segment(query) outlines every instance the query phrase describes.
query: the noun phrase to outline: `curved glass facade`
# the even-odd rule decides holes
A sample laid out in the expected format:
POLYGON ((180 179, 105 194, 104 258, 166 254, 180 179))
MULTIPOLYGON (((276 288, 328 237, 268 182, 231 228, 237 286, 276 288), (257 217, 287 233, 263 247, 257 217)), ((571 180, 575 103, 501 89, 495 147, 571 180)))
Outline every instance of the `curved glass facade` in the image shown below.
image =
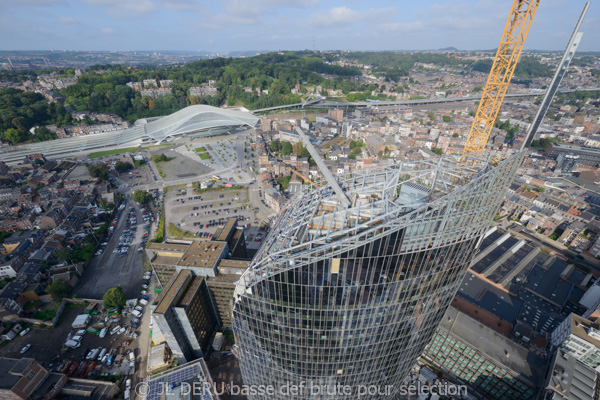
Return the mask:
POLYGON ((467 269, 480 238, 490 226, 506 190, 524 155, 518 153, 498 163, 487 160, 472 160, 467 164, 451 158, 356 173, 343 180, 340 184, 351 204, 343 207, 329 186, 301 192, 282 213, 261 249, 237 285, 234 299, 233 322, 242 374, 246 385, 266 385, 274 388, 275 395, 249 395, 250 399, 319 399, 396 398, 407 374, 432 338, 467 269), (299 389, 298 395, 291 395, 284 390, 291 385, 299 389))

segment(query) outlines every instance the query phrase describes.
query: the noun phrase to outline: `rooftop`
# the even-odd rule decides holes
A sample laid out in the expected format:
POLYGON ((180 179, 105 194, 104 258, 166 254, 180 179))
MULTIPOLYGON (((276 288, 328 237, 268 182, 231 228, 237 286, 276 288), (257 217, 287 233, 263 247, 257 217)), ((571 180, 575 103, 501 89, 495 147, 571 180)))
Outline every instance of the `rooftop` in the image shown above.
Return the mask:
POLYGON ((201 241, 194 241, 189 247, 177 264, 178 266, 189 267, 196 267, 213 268, 221 257, 221 256, 227 245, 228 244, 223 242, 201 241))
POLYGON ((538 386, 544 377, 546 364, 542 358, 524 348, 506 337, 501 335, 476 321, 468 316, 460 312, 455 307, 450 307, 441 322, 441 327, 447 330, 488 356, 491 360, 496 361, 504 365, 528 381, 534 386, 538 386))
POLYGON ((505 154, 489 154, 469 157, 467 161, 452 156, 402 163, 356 171, 337 178, 330 177, 327 184, 317 188, 305 187, 286 205, 276 219, 275 224, 240 281, 238 294, 244 293, 244 288, 281 271, 294 267, 295 259, 302 262, 325 253, 341 254, 361 244, 373 240, 384 232, 403 231, 403 251, 415 251, 429 249, 433 246, 441 248, 457 237, 467 235, 463 226, 470 225, 474 234, 486 228, 483 224, 474 222, 489 219, 488 207, 494 207, 504 193, 504 181, 512 177, 525 154, 520 152, 509 156, 505 154), (490 195, 489 188, 483 190, 485 183, 493 180, 499 183, 492 189, 498 192, 498 196, 490 195), (467 197, 478 200, 468 202, 459 199, 467 197), (450 225, 443 221, 447 218, 453 221, 450 225), (499 162, 498 157, 505 157, 499 162))
POLYGON ((194 267, 203 268, 213 268, 221 257, 227 245, 225 242, 195 240, 187 244, 159 243, 152 243, 147 249, 157 256, 150 261, 154 264, 176 266, 186 268, 194 267))
POLYGON ((31 364, 35 360, 30 358, 14 359, 12 358, 0 357, 0 388, 7 389, 12 389, 17 383, 22 376, 21 375, 31 364))
POLYGON ((221 259, 218 264, 217 267, 219 268, 223 267, 224 268, 235 268, 244 269, 248 268, 248 267, 250 263, 249 261, 240 260, 226 259, 221 259))
POLYGON ((227 241, 232 230, 234 230, 237 225, 237 220, 234 218, 229 218, 225 224, 226 225, 216 231, 212 238, 213 241, 227 241))
MULTIPOLYGON (((203 359, 199 359, 169 370, 163 373, 152 376, 148 382, 148 393, 146 399, 151 400, 175 399, 185 400, 199 397, 206 400, 210 399, 215 400, 219 398, 214 392, 208 393, 200 393, 194 391, 185 395, 178 390, 182 382, 209 382, 212 389, 212 379, 205 363, 203 359), (164 392, 164 387, 168 387, 172 389, 172 394, 165 397, 164 392)), ((200 388, 204 386, 196 386, 200 388)))
POLYGON ((188 287, 186 288, 182 298, 177 302, 177 307, 187 307, 192 301, 198 289, 204 280, 206 278, 199 276, 192 278, 192 280, 188 287))
POLYGON ((162 295, 159 299, 157 306, 153 313, 163 314, 173 305, 182 294, 183 287, 188 284, 188 283, 193 277, 192 270, 184 269, 172 277, 166 286, 166 290, 162 290, 162 295))

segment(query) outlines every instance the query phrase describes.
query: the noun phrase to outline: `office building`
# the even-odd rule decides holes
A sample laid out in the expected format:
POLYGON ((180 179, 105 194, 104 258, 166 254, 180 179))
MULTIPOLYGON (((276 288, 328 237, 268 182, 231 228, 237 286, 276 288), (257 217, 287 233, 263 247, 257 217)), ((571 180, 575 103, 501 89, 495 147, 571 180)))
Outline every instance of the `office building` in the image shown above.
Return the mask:
POLYGON ((248 266, 247 262, 236 263, 235 260, 244 260, 247 255, 243 228, 237 226, 236 218, 230 218, 224 225, 217 230, 210 240, 196 240, 184 241, 180 240, 175 243, 151 243, 146 250, 149 259, 162 285, 166 284, 176 273, 184 269, 192 270, 195 276, 215 277, 219 273, 241 273, 240 269, 248 266))
POLYGON ((600 398, 600 325, 572 313, 554 332, 552 336, 552 345, 556 350, 548 372, 546 388, 543 399, 548 400, 587 400, 600 398))
MULTIPOLYGON (((329 399, 356 399, 360 385, 400 388, 406 376, 433 337, 468 268, 479 241, 487 230, 524 155, 521 151, 503 159, 490 155, 465 159, 446 157, 355 172, 336 181, 332 176, 327 177, 328 184, 318 188, 304 188, 280 214, 261 248, 237 284, 234 295, 233 324, 244 383, 250 385, 272 385, 279 389, 287 384, 306 387, 296 396, 269 395, 269 399, 308 399, 314 387, 330 391, 329 399), (352 395, 335 392, 340 387, 351 387, 352 395)), ((393 399, 399 394, 393 391, 379 397, 393 399)), ((250 400, 268 398, 256 395, 250 400)))
POLYGON ((156 324, 160 329, 173 355, 181 363, 203 357, 217 327, 217 320, 214 313, 205 276, 195 276, 191 270, 183 269, 173 276, 162 292, 153 313, 153 317, 156 324))
POLYGON ((562 170, 564 172, 571 172, 576 165, 581 164, 595 166, 600 166, 600 149, 593 147, 585 147, 556 143, 551 143, 545 151, 546 156, 554 159, 557 163, 557 168, 562 170))
POLYGON ((454 381, 462 381, 469 385, 469 393, 485 399, 508 400, 517 400, 534 399, 544 375, 546 363, 543 358, 521 346, 507 337, 488 327, 454 308, 450 306, 432 341, 423 354, 423 358, 434 365, 436 369, 453 378, 454 381))
POLYGON ((228 247, 226 242, 194 240, 190 242, 166 243, 153 243, 148 246, 146 251, 149 256, 150 261, 162 285, 169 281, 176 273, 182 270, 193 270, 195 275, 200 276, 216 276, 217 272, 217 263, 228 255, 228 247))
MULTIPOLYGON (((231 314, 233 296, 236 282, 240 279, 240 275, 232 274, 220 274, 217 276, 212 278, 208 278, 207 281, 212 301, 221 329, 232 329, 231 314)), ((246 267, 248 264, 246 261, 246 267)))

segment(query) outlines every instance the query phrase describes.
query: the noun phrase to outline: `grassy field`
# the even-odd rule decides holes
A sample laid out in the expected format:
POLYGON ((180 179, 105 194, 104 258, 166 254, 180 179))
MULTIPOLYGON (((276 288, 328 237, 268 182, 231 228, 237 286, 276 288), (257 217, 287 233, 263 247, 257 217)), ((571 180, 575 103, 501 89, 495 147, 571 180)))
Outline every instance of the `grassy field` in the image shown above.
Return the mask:
POLYGON ((202 153, 198 153, 198 155, 202 160, 206 160, 211 159, 210 155, 206 152, 202 153))
POLYGON ((160 178, 165 178, 166 176, 166 175, 162 169, 159 162, 156 162, 155 165, 158 171, 160 176, 162 177, 160 178))
POLYGON ((101 151, 90 153, 89 156, 90 159, 108 156, 121 154, 131 152, 137 152, 139 148, 135 147, 130 147, 128 148, 115 149, 111 150, 101 151))
POLYGON ((328 149, 334 145, 341 145, 346 140, 344 137, 340 136, 337 137, 324 143, 321 147, 322 150, 327 149, 328 149))
POLYGON ((206 148, 204 147, 197 147, 199 148, 195 148, 195 151, 199 153, 206 152, 206 148))
POLYGON ((169 236, 176 237, 194 237, 193 233, 190 232, 182 229, 178 227, 174 224, 169 222, 168 227, 168 232, 169 236))

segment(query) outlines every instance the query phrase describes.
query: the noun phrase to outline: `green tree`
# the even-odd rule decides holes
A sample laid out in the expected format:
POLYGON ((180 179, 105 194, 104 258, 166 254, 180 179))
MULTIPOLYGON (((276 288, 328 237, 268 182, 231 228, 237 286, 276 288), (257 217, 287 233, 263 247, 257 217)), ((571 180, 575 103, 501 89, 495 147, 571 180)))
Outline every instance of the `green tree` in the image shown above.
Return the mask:
POLYGON ((433 111, 429 111, 431 112, 428 112, 427 116, 431 121, 435 121, 436 120, 435 113, 433 111))
POLYGON ((452 120, 454 119, 449 116, 444 115, 443 117, 442 115, 443 122, 450 123, 448 122, 454 121, 452 120))
POLYGON ((72 253, 70 248, 66 247, 62 247, 62 248, 57 249, 55 253, 54 254, 57 260, 60 261, 64 261, 71 262, 72 260, 72 253))
POLYGON ((278 138, 270 142, 270 147, 271 151, 275 152, 279 152, 281 149, 281 143, 278 138))
POLYGON ((151 160, 156 163, 168 161, 168 157, 163 153, 159 154, 155 154, 151 156, 151 160))
POLYGON ((459 134, 455 132, 456 133, 453 133, 452 137, 454 138, 458 138, 459 136, 459 134))
POLYGON ((278 177, 277 180, 282 190, 287 190, 289 183, 291 180, 291 176, 288 176, 284 177, 278 177))
POLYGON ((283 141, 281 145, 281 152, 284 156, 287 155, 291 154, 293 149, 291 143, 286 141, 283 141))
POLYGON ((129 162, 117 161, 115 164, 115 169, 118 173, 122 173, 130 170, 133 169, 133 165, 130 163, 129 162))
POLYGON ((443 153, 443 149, 441 148, 436 147, 432 147, 431 151, 436 154, 441 156, 443 153))
POLYGON ((88 166, 88 171, 90 175, 91 176, 95 178, 100 178, 104 180, 107 180, 109 171, 107 165, 104 163, 97 163, 88 166))
POLYGON ((57 280, 47 286, 46 291, 51 295, 53 300, 57 303, 62 301, 63 298, 67 297, 71 294, 72 288, 69 283, 63 280, 57 280))
POLYGON ((123 307, 126 301, 125 296, 123 289, 121 285, 108 289, 103 296, 103 303, 105 308, 118 307, 123 307))
POLYGON ((302 147, 299 153, 298 152, 298 157, 303 158, 309 158, 310 160, 310 153, 307 148, 302 147))
POLYGON ((151 196, 150 195, 147 191, 141 190, 137 190, 133 193, 132 197, 134 201, 138 203, 143 204, 149 201, 151 196))

